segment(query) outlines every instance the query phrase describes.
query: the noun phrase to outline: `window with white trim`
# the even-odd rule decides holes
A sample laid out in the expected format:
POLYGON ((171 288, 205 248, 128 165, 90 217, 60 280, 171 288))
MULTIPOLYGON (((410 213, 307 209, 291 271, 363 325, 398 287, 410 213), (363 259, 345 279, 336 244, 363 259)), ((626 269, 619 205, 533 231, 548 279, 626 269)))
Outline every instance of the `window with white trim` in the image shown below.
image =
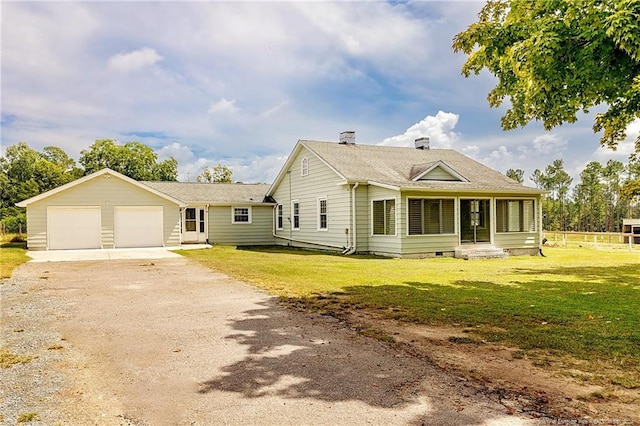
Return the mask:
POLYGON ((301 161, 301 176, 307 176, 309 173, 309 161, 307 157, 303 157, 301 161))
POLYGON ((327 198, 325 197, 323 198, 318 198, 318 230, 328 230, 327 203, 327 198))
POLYGON ((277 221, 276 226, 278 230, 282 230, 283 228, 283 206, 282 204, 278 204, 277 207, 277 215, 276 219, 277 221))
POLYGON ((292 229, 295 230, 299 230, 300 228, 300 206, 299 201, 295 200, 291 202, 292 219, 291 217, 292 223, 292 229))
POLYGON ((496 232, 536 232, 535 209, 535 205, 534 200, 501 200, 496 200, 496 232))
POLYGON ((373 235, 396 235, 396 226, 395 199, 387 199, 385 200, 377 200, 372 202, 373 231, 373 235))
POLYGON ((455 224, 454 199, 442 199, 408 198, 408 235, 415 235, 453 234, 455 231, 455 224))
POLYGON ((251 207, 232 207, 232 223, 238 224, 243 223, 251 223, 251 207))

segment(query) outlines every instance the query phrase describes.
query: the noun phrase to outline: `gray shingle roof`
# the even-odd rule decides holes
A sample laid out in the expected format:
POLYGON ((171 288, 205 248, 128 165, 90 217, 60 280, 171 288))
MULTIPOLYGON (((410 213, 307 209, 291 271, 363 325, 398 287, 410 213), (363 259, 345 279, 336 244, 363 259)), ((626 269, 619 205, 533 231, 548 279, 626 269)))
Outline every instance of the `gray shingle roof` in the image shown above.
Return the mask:
POLYGON ((472 191, 494 191, 538 194, 544 191, 519 184, 502 174, 454 150, 440 149, 419 150, 414 148, 348 144, 303 140, 299 143, 310 150, 332 167, 349 182, 375 182, 402 188, 472 191), (469 181, 412 181, 417 176, 439 160, 469 181))
POLYGON ((141 182, 141 183, 170 196, 186 203, 194 204, 198 203, 209 204, 221 204, 226 205, 235 204, 258 204, 264 202, 264 198, 270 185, 266 184, 248 184, 234 183, 230 184, 216 183, 196 183, 174 182, 141 182))

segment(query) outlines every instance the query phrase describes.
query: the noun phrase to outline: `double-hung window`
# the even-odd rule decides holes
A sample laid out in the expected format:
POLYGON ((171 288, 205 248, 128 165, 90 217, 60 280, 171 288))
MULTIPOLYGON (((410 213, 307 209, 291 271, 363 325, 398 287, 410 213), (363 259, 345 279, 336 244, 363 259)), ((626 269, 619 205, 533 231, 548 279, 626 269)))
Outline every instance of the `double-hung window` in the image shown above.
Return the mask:
POLYGON ((408 235, 454 234, 455 226, 454 199, 416 199, 408 198, 408 235))
POLYGON ((297 230, 301 229, 300 228, 300 203, 296 200, 292 201, 291 205, 292 215, 292 229, 297 230))
POLYGON ((232 207, 232 223, 251 223, 251 211, 250 207, 232 207))
POLYGON ((276 226, 278 230, 282 230, 283 228, 283 206, 284 205, 280 204, 278 205, 277 206, 277 216, 276 220, 277 220, 276 226))
POLYGON ((372 202, 373 230, 373 235, 396 235, 396 222, 395 199, 387 199, 385 200, 377 200, 372 202))
POLYGON ((318 198, 318 230, 328 230, 327 209, 327 198, 318 198))
POLYGON ((303 157, 301 161, 301 176, 307 176, 309 173, 309 161, 307 157, 303 157))
POLYGON ((535 207, 534 200, 496 200, 496 227, 497 232, 535 232, 536 228, 535 221, 535 207))

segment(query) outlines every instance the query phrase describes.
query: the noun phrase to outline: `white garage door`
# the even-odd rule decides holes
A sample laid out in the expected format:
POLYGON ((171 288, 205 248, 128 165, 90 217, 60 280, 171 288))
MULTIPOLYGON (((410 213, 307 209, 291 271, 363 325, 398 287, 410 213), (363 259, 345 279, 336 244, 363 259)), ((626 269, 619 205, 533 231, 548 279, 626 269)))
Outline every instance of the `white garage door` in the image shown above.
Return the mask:
POLYGON ((115 247, 157 247, 163 245, 163 211, 161 206, 117 206, 114 211, 115 241, 115 247))
POLYGON ((48 249, 78 249, 101 248, 101 207, 70 206, 68 207, 48 207, 47 212, 48 249))

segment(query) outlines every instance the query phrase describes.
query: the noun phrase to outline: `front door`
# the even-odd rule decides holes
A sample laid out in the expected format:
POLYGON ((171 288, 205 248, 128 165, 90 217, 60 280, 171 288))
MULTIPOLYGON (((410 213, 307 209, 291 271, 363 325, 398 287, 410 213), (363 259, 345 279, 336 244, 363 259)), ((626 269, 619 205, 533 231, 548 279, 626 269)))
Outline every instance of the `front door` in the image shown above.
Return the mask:
POLYGON ((460 218, 461 240, 462 245, 463 244, 490 243, 490 200, 486 199, 480 199, 466 200, 464 199, 460 201, 460 218))
POLYGON ((183 214, 182 241, 187 243, 192 242, 206 242, 206 226, 205 219, 206 213, 204 208, 191 207, 184 209, 183 214))

